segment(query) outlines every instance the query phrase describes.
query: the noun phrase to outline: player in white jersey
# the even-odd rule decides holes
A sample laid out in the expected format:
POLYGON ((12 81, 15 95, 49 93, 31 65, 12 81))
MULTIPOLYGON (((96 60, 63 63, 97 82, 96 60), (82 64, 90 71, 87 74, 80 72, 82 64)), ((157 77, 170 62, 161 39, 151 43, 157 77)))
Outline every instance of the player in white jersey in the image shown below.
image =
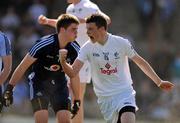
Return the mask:
POLYGON ((91 15, 86 21, 87 29, 87 33, 90 38, 88 42, 84 44, 80 51, 79 55, 75 61, 72 66, 67 63, 65 59, 67 55, 67 50, 60 50, 60 61, 64 71, 70 78, 78 74, 83 65, 87 61, 89 61, 91 68, 92 72, 92 76, 94 91, 98 98, 98 102, 101 111, 107 123, 135 123, 135 112, 137 109, 135 98, 135 90, 133 89, 131 76, 129 71, 128 58, 129 58, 138 65, 141 70, 148 76, 152 79, 157 86, 163 90, 168 91, 172 90, 173 84, 170 82, 161 80, 148 63, 140 56, 137 53, 133 48, 128 40, 121 37, 110 34, 107 31, 107 23, 103 16, 96 14, 91 15))
MULTIPOLYGON (((89 38, 86 32, 87 32, 85 20, 86 18, 95 13, 98 13, 104 16, 109 24, 111 20, 110 19, 107 15, 102 12, 97 5, 89 0, 67 0, 68 4, 69 3, 71 4, 67 7, 66 12, 67 13, 75 15, 80 21, 81 22, 78 27, 78 34, 76 40, 80 45, 81 46, 86 42, 90 39, 89 38)), ((81 87, 81 101, 82 101, 80 110, 79 112, 73 120, 73 123, 83 123, 84 119, 83 104, 84 96, 86 85, 86 83, 90 83, 91 79, 91 72, 90 68, 89 63, 87 60, 84 65, 79 74, 80 75, 81 87)), ((47 17, 41 15, 38 20, 40 24, 49 25, 55 27, 56 23, 56 19, 52 19, 46 18, 47 17)))
POLYGON ((1 32, 0 33, 0 112, 2 108, 2 94, 1 85, 5 82, 9 75, 11 71, 12 61, 11 46, 11 44, 9 40, 5 34, 1 32))

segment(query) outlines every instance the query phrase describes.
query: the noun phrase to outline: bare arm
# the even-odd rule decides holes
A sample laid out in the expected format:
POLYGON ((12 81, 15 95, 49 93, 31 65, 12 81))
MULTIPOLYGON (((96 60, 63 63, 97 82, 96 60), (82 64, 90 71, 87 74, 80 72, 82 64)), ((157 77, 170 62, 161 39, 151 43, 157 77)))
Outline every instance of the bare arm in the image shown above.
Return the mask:
POLYGON ((52 27, 56 27, 57 19, 52 19, 45 17, 47 16, 41 15, 38 17, 38 23, 42 25, 48 25, 52 27))
POLYGON ((167 90, 168 91, 172 89, 173 85, 172 83, 168 81, 164 81, 160 79, 160 78, 155 72, 151 66, 150 66, 148 62, 143 59, 142 57, 137 54, 138 55, 136 55, 132 58, 133 62, 135 62, 138 66, 146 75, 152 79, 157 86, 164 90, 167 90))
POLYGON ((9 56, 4 56, 2 57, 2 61, 4 66, 2 72, 0 74, 0 85, 4 83, 8 77, 11 71, 12 67, 12 55, 7 55, 9 56))
POLYGON ((73 93, 74 100, 80 100, 80 82, 79 75, 78 73, 75 77, 71 78, 70 77, 71 85, 71 86, 73 93))
POLYGON ((78 74, 84 63, 77 59, 74 61, 73 65, 68 64, 66 61, 67 54, 67 50, 63 49, 62 48, 59 52, 60 56, 60 61, 63 69, 66 74, 71 78, 72 78, 78 75, 78 74))
POLYGON ((13 74, 9 82, 10 85, 11 83, 11 85, 15 86, 27 70, 36 60, 36 59, 32 57, 31 57, 28 53, 17 67, 13 73, 13 74))

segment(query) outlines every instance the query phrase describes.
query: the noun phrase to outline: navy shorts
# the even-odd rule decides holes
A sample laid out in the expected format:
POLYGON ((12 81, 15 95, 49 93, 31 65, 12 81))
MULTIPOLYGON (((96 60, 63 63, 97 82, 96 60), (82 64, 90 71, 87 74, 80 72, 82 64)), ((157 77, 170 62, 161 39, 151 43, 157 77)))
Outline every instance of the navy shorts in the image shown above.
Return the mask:
POLYGON ((67 85, 62 87, 63 86, 59 87, 50 83, 49 86, 47 83, 47 86, 43 86, 43 84, 40 85, 37 81, 36 83, 31 81, 30 82, 30 97, 34 113, 37 111, 42 110, 48 110, 49 105, 51 106, 55 113, 56 113, 61 110, 68 110, 70 111, 71 104, 71 100, 69 96, 69 91, 67 85))

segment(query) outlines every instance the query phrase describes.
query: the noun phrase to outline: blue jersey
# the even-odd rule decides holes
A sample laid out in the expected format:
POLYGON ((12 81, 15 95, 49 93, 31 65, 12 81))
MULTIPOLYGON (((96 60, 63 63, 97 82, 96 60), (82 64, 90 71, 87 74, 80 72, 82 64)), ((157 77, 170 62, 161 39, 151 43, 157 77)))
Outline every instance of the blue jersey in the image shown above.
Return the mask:
POLYGON ((11 42, 10 41, 4 33, 0 32, 0 71, 2 68, 2 57, 5 56, 11 55, 11 42))
MULTIPOLYGON (((50 35, 43 37, 35 43, 35 45, 29 50, 29 54, 32 58, 33 57, 38 59, 33 63, 32 67, 31 71, 32 69, 31 75, 29 76, 32 81, 37 84, 39 84, 39 87, 46 86, 48 85, 48 83, 53 81, 56 86, 66 86, 66 79, 64 71, 62 69, 59 59, 59 49, 60 51, 58 36, 57 34, 54 34, 50 35)), ((69 63, 73 63, 77 56, 80 48, 78 44, 75 42, 70 42, 72 43, 68 43, 66 47, 64 48, 68 50, 67 59, 67 60, 69 63)))

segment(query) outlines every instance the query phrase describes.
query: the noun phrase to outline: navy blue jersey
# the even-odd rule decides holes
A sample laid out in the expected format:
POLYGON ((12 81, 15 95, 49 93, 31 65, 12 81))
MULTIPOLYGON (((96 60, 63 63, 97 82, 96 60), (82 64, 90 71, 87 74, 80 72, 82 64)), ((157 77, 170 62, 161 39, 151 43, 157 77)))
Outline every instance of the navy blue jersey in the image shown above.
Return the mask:
MULTIPOLYGON (((59 52, 60 48, 59 45, 58 36, 57 34, 53 34, 51 35, 50 35, 43 37, 35 43, 35 44, 29 51, 29 55, 32 57, 37 58, 37 59, 34 64, 33 62, 32 68, 32 72, 31 77, 30 77, 33 82, 39 82, 42 84, 43 81, 53 81, 51 80, 59 81, 58 83, 62 84, 61 82, 67 81, 66 80, 65 73, 63 72, 59 59, 59 52)), ((77 56, 80 48, 77 42, 75 40, 74 42, 68 43, 65 48, 67 51, 68 49, 67 60, 69 63, 73 63, 77 56)))

